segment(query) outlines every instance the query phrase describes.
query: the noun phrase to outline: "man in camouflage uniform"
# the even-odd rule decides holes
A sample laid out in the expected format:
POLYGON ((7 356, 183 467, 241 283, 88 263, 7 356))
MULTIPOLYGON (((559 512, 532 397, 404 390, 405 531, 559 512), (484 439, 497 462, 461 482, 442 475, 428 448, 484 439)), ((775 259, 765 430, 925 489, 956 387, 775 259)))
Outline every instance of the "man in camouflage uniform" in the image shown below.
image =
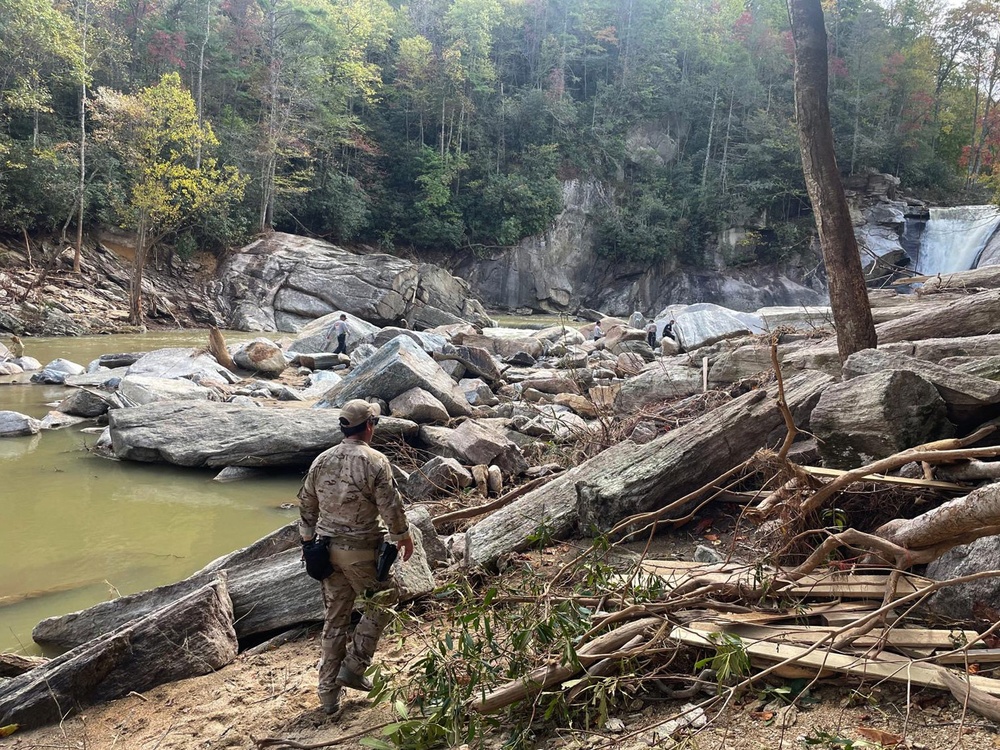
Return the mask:
POLYGON ((333 573, 322 582, 325 610, 318 692, 322 708, 329 714, 338 713, 343 687, 371 691, 371 682, 363 675, 370 665, 380 637, 390 618, 388 607, 399 599, 393 576, 383 583, 376 580, 376 551, 385 534, 379 522, 380 515, 388 527, 390 541, 396 542, 403 560, 408 560, 414 550, 401 498, 394 485, 391 465, 383 454, 369 446, 380 414, 379 405, 353 399, 341 408, 340 424, 345 440, 318 456, 311 466, 298 496, 300 501, 300 534, 304 543, 318 536, 328 538, 333 573), (378 604, 366 598, 365 611, 348 645, 348 633, 355 597, 378 592, 378 604))

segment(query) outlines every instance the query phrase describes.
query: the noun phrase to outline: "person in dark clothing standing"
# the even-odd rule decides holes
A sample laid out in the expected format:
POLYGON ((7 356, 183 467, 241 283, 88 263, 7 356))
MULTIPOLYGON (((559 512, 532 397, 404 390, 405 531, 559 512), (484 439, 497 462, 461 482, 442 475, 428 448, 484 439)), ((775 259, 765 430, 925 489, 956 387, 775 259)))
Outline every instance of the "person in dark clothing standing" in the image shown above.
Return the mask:
POLYGON ((341 314, 340 318, 334 324, 331 333, 331 339, 335 334, 338 344, 333 354, 347 354, 346 344, 347 328, 347 315, 341 314))

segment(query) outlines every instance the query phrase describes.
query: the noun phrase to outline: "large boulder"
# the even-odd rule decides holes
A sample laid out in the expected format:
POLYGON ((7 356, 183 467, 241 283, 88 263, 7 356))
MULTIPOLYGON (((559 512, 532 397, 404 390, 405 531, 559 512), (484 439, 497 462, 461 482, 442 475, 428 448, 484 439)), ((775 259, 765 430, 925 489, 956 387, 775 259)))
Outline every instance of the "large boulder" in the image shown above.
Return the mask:
POLYGON ((436 422, 447 422, 449 418, 448 411, 441 402, 425 390, 416 387, 408 390, 393 399, 389 403, 389 411, 392 416, 419 423, 436 422))
POLYGON ((354 398, 379 398, 388 402, 412 388, 420 388, 431 394, 445 406, 450 416, 456 417, 471 414, 471 408, 451 377, 419 346, 407 336, 398 336, 386 344, 374 355, 358 366, 337 385, 333 387, 317 405, 318 407, 339 406, 354 398))
POLYGON ((341 310, 381 326, 394 325, 404 319, 419 328, 470 321, 480 325, 490 325, 489 318, 464 281, 433 265, 419 264, 386 254, 357 254, 320 240, 281 233, 272 233, 233 254, 220 269, 219 277, 223 282, 219 300, 230 307, 230 324, 239 330, 278 331, 299 331, 314 320, 341 310))
POLYGON ((674 332, 683 350, 690 351, 730 338, 751 334, 751 326, 745 321, 740 319, 732 310, 710 303, 700 303, 688 306, 675 316, 674 332))
POLYGON ((18 412, 17 411, 0 411, 0 438, 33 435, 37 434, 41 428, 41 423, 37 420, 31 417, 18 412))
POLYGON ((24 372, 23 368, 19 365, 11 361, 0 361, 0 375, 13 375, 20 374, 24 372))
MULTIPOLYGON (((951 620, 977 620, 993 623, 1000 619, 1000 577, 992 577, 947 587, 934 594, 929 603, 932 609, 951 620)), ((1000 536, 985 536, 968 544, 954 547, 927 566, 926 575, 935 580, 941 581, 978 573, 1000 569, 1000 536)))
POLYGON ((410 474, 406 482, 401 488, 404 496, 415 502, 431 498, 435 495, 469 487, 473 484, 473 478, 470 472, 455 459, 435 456, 418 469, 410 474))
POLYGON ((201 401, 218 400, 217 392, 186 379, 175 379, 138 375, 127 375, 118 383, 117 394, 128 407, 166 401, 201 401))
POLYGON ((448 344, 448 340, 445 336, 428 332, 422 332, 389 326, 379 331, 371 342, 376 348, 380 348, 394 338, 401 335, 410 338, 427 353, 440 352, 448 344))
POLYGON ((76 389, 57 406, 55 410, 71 415, 88 418, 97 417, 107 412, 109 408, 108 396, 88 389, 76 389))
POLYGON ((287 366, 287 362, 281 349, 273 342, 265 338, 258 338, 253 341, 239 347, 233 355, 233 360, 239 367, 266 377, 278 377, 287 366))
POLYGON ((467 420, 454 430, 444 427, 425 426, 420 428, 420 436, 430 452, 441 456, 454 458, 466 465, 496 465, 508 476, 518 476, 529 467, 519 448, 503 434, 487 426, 472 420, 467 420))
POLYGON ((677 399, 695 394, 702 391, 702 374, 701 369, 664 361, 661 365, 652 366, 637 376, 624 382, 615 396, 614 405, 616 411, 628 413, 636 410, 647 404, 677 399))
POLYGON ((960 424, 970 421, 979 423, 1000 412, 1000 383, 971 375, 904 354, 874 349, 869 349, 853 353, 843 365, 843 377, 847 379, 888 370, 904 370, 917 374, 924 380, 933 384, 948 407, 948 413, 952 421, 960 424))
MULTIPOLYGON (((133 408, 113 410, 109 413, 110 435, 114 454, 117 458, 145 462, 165 462, 188 467, 271 466, 307 467, 318 454, 342 441, 338 410, 299 408, 255 408, 226 403, 194 401, 190 402, 159 402, 133 408)), ((418 428, 414 423, 389 417, 379 420, 375 437, 415 435, 418 428)))
POLYGON ((511 358, 523 352, 536 360, 545 353, 545 342, 527 335, 522 330, 512 329, 486 328, 482 334, 472 335, 464 334, 460 336, 460 342, 457 337, 452 341, 471 347, 478 347, 503 359, 511 358))
POLYGON ((337 310, 309 322, 298 330, 298 335, 288 347, 288 352, 312 353, 331 352, 337 348, 337 338, 333 333, 334 324, 340 319, 341 314, 346 314, 346 323, 347 327, 346 344, 349 351, 354 351, 356 347, 373 338, 380 329, 376 326, 354 315, 337 310))
POLYGON ((201 349, 168 348, 146 353, 127 368, 127 374, 172 379, 205 380, 235 383, 242 378, 219 364, 212 356, 201 349))
POLYGON ((225 666, 236 657, 238 646, 233 624, 233 608, 224 577, 201 587, 163 608, 91 640, 18 677, 0 684, 0 725, 16 724, 28 728, 61 721, 69 714, 85 706, 123 697, 131 692, 142 693, 160 684, 206 674, 225 666))
POLYGON ((824 391, 811 416, 811 431, 819 441, 820 452, 826 466, 841 469, 851 469, 929 441, 952 437, 955 431, 947 416, 947 407, 932 384, 910 371, 890 370, 858 377, 832 385, 824 391))
POLYGON ((457 345, 447 344, 440 351, 433 354, 434 359, 440 362, 452 361, 460 363, 466 371, 493 384, 501 378, 501 372, 496 361, 486 349, 468 345, 457 345))

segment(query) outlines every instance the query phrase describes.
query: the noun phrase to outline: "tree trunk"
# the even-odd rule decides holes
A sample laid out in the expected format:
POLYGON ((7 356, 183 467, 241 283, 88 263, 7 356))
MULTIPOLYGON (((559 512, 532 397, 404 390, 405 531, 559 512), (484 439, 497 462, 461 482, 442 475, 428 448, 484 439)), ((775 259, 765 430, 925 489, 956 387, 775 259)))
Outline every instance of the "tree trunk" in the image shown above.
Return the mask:
POLYGON ((81 273, 81 262, 85 205, 86 169, 86 114, 87 92, 86 72, 87 60, 87 40, 89 3, 84 0, 83 9, 82 36, 81 48, 82 52, 81 97, 79 114, 80 136, 78 203, 77 231, 73 264, 73 272, 77 274, 81 273))
POLYGON ((143 326, 142 293, 142 281, 147 252, 147 220, 144 212, 140 219, 129 289, 130 295, 130 324, 136 326, 143 326))
POLYGON ((813 209, 829 280, 831 305, 837 331, 838 349, 842 361, 856 351, 876 347, 877 341, 851 218, 836 161, 827 97, 828 83, 827 39, 820 0, 789 0, 795 55, 794 82, 799 139, 805 180, 813 209))

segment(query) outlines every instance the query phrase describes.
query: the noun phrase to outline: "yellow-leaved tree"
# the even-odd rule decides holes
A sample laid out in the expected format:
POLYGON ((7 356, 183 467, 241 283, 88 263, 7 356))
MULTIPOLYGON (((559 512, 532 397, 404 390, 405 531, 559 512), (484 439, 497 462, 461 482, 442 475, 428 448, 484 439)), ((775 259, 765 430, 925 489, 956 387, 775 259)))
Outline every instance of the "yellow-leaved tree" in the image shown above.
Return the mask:
POLYGON ((219 166, 211 151, 219 143, 208 121, 199 124, 195 103, 190 92, 182 86, 179 73, 164 74, 159 83, 134 94, 123 94, 114 90, 99 89, 94 100, 94 116, 100 125, 94 137, 117 156, 125 188, 113 197, 123 228, 133 229, 137 236, 130 286, 130 323, 140 326, 143 321, 142 286, 144 268, 150 251, 164 236, 212 212, 225 212, 231 202, 241 200, 247 180, 236 168, 219 166))

